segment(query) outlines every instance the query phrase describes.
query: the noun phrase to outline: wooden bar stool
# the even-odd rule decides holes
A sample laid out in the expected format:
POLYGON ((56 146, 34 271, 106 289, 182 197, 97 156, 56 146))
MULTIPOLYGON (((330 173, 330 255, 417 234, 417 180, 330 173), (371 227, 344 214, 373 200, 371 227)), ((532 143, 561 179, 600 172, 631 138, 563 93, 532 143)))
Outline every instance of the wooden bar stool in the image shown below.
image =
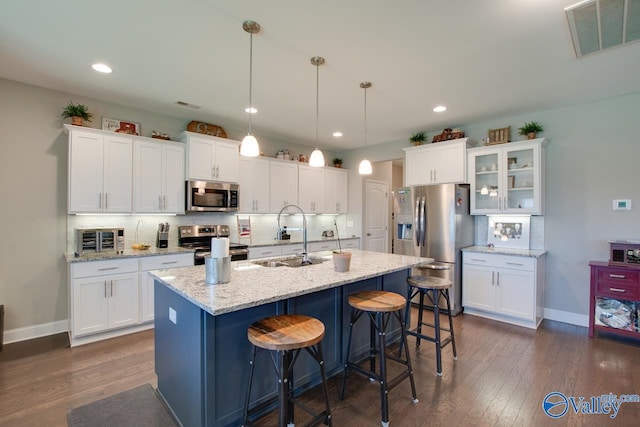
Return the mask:
POLYGON ((248 330, 248 339, 252 345, 249 380, 244 407, 243 426, 247 426, 256 421, 248 418, 272 404, 273 400, 261 404, 249 409, 250 396, 253 378, 255 357, 258 349, 270 350, 271 359, 278 378, 278 394, 277 399, 279 406, 279 427, 294 426, 294 403, 314 417, 307 425, 315 425, 322 422, 331 426, 332 424, 324 362, 321 341, 324 336, 325 330, 324 324, 317 319, 307 316, 291 314, 268 317, 253 323, 248 330), (296 402, 294 398, 293 375, 293 366, 303 348, 319 365, 325 402, 325 410, 317 414, 301 402, 296 402))
POLYGON ((406 351, 406 359, 386 353, 386 340, 387 328, 392 315, 400 322, 401 344, 407 345, 405 330, 406 326, 403 318, 402 311, 406 304, 405 298, 395 293, 386 291, 363 291, 352 294, 347 298, 351 307, 350 328, 345 360, 340 400, 344 399, 347 371, 352 370, 380 383, 382 426, 389 426, 388 392, 405 379, 409 377, 414 404, 418 402, 409 353, 406 351), (349 360, 353 328, 358 319, 366 313, 370 320, 370 348, 368 358, 370 362, 370 369, 368 370, 349 360), (387 358, 407 366, 405 370, 392 379, 388 380, 387 375, 387 358), (376 354, 379 359, 379 374, 376 373, 376 354))
POLYGON ((421 338, 435 343, 436 347, 436 353, 437 375, 442 377, 442 372, 441 349, 450 343, 452 344, 454 360, 457 360, 457 356, 450 304, 449 290, 452 286, 451 281, 442 278, 429 276, 411 276, 407 278, 408 288, 408 299, 406 307, 405 316, 407 316, 411 306, 411 301, 419 292, 420 296, 418 310, 417 328, 413 329, 407 329, 407 334, 417 337, 416 347, 420 347, 421 338), (439 304, 441 296, 445 300, 449 323, 449 328, 443 328, 440 323, 440 311, 439 304), (423 320, 423 313, 425 309, 432 309, 434 316, 434 324, 428 323, 423 320), (425 335, 422 331, 422 326, 430 327, 434 329, 434 336, 425 335), (441 331, 446 331, 449 335, 443 341, 441 338, 441 331), (425 306, 425 295, 428 299, 430 304, 425 306))

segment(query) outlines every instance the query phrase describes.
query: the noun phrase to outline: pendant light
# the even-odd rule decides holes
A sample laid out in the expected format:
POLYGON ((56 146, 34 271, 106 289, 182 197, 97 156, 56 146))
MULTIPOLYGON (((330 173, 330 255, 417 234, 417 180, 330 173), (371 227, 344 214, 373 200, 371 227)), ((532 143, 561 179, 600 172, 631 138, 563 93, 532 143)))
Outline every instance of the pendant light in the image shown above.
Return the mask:
POLYGON ((359 175, 368 175, 372 174, 372 167, 371 163, 367 158, 367 105, 366 90, 373 85, 369 82, 360 82, 360 87, 364 89, 364 156, 365 158, 360 162, 359 167, 359 175))
POLYGON ((309 166, 314 167, 323 167, 325 164, 323 153, 317 148, 318 142, 318 127, 319 105, 319 66, 325 64, 325 59, 321 57, 317 56, 312 58, 311 59, 311 64, 317 67, 316 78, 317 82, 316 87, 316 147, 310 156, 309 162, 309 166))
POLYGON ((258 23, 248 20, 243 23, 243 29, 250 34, 250 56, 249 79, 249 106, 248 110, 249 118, 248 134, 242 140, 240 148, 240 155, 248 157, 256 157, 260 155, 260 148, 257 140, 251 131, 251 118, 253 109, 252 98, 252 50, 253 34, 258 33, 261 27, 258 23))

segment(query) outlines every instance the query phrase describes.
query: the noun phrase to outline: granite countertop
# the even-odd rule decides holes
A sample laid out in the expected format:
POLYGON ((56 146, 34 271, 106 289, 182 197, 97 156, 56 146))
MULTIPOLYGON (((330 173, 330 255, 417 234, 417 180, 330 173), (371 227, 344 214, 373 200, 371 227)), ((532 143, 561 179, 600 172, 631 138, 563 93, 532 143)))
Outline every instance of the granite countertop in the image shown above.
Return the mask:
POLYGON ((545 250, 531 250, 516 249, 495 247, 479 246, 471 246, 462 249, 463 252, 468 252, 483 253, 504 255, 513 256, 518 256, 538 258, 543 256, 548 252, 545 250))
POLYGON ((321 256, 327 260, 323 263, 302 267, 264 267, 254 264, 250 261, 231 262, 231 281, 225 284, 207 285, 205 281, 205 266, 201 265, 197 266, 157 270, 151 272, 158 280, 210 314, 219 315, 336 287, 389 273, 406 269, 423 263, 432 262, 433 259, 350 249, 352 256, 349 272, 335 272, 330 251, 320 252, 312 255, 321 256))
MULTIPOLYGON (((284 246, 294 244, 301 244, 304 242, 300 239, 296 239, 280 240, 275 239, 271 240, 262 240, 254 242, 247 243, 250 248, 264 247, 273 246, 284 246)), ((307 239, 307 243, 333 241, 337 242, 338 238, 332 237, 334 238, 307 239)), ((342 241, 355 239, 359 239, 359 237, 352 237, 342 238, 341 236, 340 240, 342 241)))
POLYGON ((194 249, 189 249, 176 246, 165 248, 157 248, 153 246, 146 250, 125 249, 122 254, 117 254, 113 252, 106 252, 87 254, 76 257, 74 253, 65 253, 66 262, 71 263, 97 261, 131 258, 168 255, 188 253, 194 253, 194 249))

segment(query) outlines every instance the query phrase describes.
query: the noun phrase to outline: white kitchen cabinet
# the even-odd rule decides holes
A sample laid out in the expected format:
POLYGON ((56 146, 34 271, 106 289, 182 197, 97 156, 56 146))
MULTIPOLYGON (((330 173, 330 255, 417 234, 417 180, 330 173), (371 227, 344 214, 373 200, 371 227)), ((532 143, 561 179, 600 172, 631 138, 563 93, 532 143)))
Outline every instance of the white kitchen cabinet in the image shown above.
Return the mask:
POLYGON ((471 197, 470 213, 476 215, 499 214, 517 214, 540 215, 544 214, 544 177, 545 173, 544 160, 544 148, 547 144, 545 137, 540 139, 520 141, 492 146, 472 148, 468 150, 468 157, 471 197))
POLYGON ((239 174, 239 142, 223 138, 195 133, 189 132, 183 132, 179 140, 186 142, 187 146, 187 179, 192 180, 198 180, 228 182, 238 182, 239 174))
POLYGON ((179 143, 159 142, 140 140, 134 140, 134 213, 154 213, 183 214, 185 210, 184 202, 185 198, 184 172, 185 154, 184 144, 179 143))
POLYGON ((68 213, 132 213, 132 190, 133 142, 132 138, 121 134, 66 125, 65 129, 69 134, 68 175, 68 213))
POLYGON ((305 213, 325 213, 324 199, 325 195, 325 173, 324 168, 317 168, 304 165, 299 165, 298 205, 302 208, 305 213))
POLYGON ((537 328, 543 318, 544 265, 545 261, 545 256, 537 258, 533 257, 480 253, 463 251, 463 283, 462 302, 465 313, 502 321, 532 328, 537 328))
POLYGON ((347 248, 347 249, 351 248, 352 249, 359 249, 360 247, 360 239, 358 238, 350 238, 348 239, 341 239, 340 244, 342 248, 343 249, 347 248))
POLYGON ((137 324, 139 320, 138 262, 133 259, 75 263, 71 265, 70 292, 70 338, 72 346, 76 337, 137 324))
POLYGON ((289 204, 298 204, 298 163, 296 162, 271 159, 269 163, 270 173, 269 181, 270 191, 270 209, 271 213, 278 213, 285 206, 289 204))
POLYGON ((270 169, 269 160, 260 157, 254 158, 249 158, 243 157, 239 159, 239 166, 241 171, 238 182, 240 187, 239 194, 240 200, 239 212, 244 213, 270 213, 270 169))
POLYGON ((139 260, 140 309, 139 319, 141 323, 154 321, 154 279, 148 272, 152 270, 190 266, 194 266, 194 257, 193 253, 185 253, 183 254, 176 254, 148 257, 144 257, 139 260))
POLYGON ((348 171, 335 168, 325 168, 325 175, 324 213, 330 213, 343 214, 348 212, 348 171))
POLYGON ((467 183, 467 147, 473 146, 473 141, 467 138, 458 139, 423 145, 403 148, 405 152, 404 173, 404 186, 433 185, 447 183, 467 183))

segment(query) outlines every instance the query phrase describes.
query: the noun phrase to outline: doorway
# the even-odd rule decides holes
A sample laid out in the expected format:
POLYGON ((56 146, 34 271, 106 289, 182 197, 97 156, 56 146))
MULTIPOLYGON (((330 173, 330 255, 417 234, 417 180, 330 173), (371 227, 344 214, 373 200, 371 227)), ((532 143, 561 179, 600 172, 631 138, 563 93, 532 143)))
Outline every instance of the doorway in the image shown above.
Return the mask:
POLYGON ((365 179, 364 184, 364 220, 363 227, 364 231, 363 242, 363 249, 368 251, 383 252, 388 252, 389 244, 388 234, 389 214, 389 182, 370 179, 365 179))

